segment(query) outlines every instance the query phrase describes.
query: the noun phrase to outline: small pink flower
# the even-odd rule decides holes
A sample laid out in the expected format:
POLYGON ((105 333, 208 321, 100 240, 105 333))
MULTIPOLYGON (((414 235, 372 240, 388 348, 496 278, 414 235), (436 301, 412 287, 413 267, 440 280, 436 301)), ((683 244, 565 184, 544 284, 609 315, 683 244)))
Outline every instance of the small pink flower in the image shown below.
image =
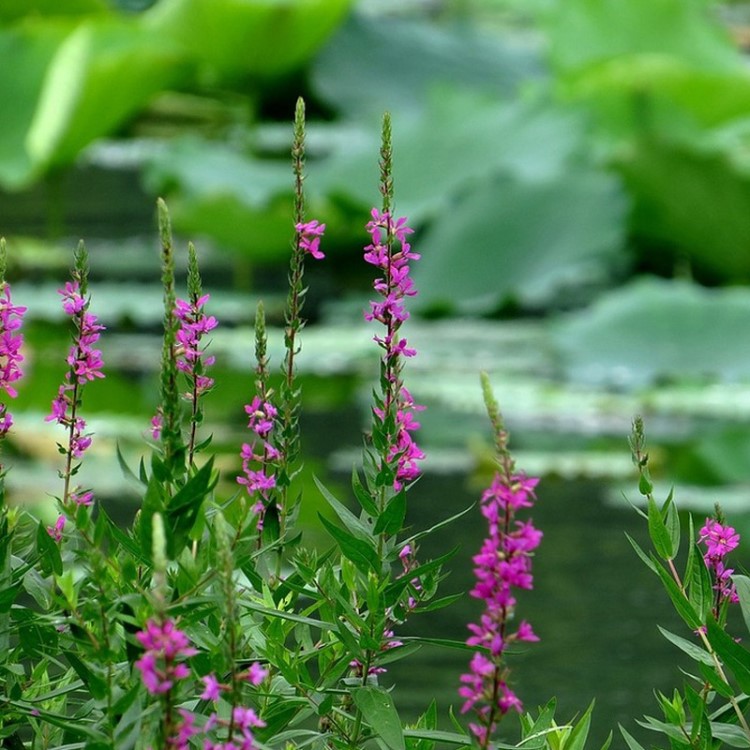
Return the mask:
POLYGON ((204 700, 218 701, 220 697, 222 686, 212 673, 201 678, 205 688, 199 697, 204 700))
POLYGON ((59 515, 54 525, 55 526, 48 526, 47 529, 48 534, 52 537, 55 542, 60 542, 62 538, 64 528, 66 524, 66 517, 63 515, 59 515))
POLYGON ((305 223, 299 223, 295 225, 295 231, 300 235, 299 240, 299 246, 317 260, 323 259, 325 255, 319 248, 321 238, 326 228, 326 224, 320 224, 316 219, 305 223))
POLYGON ((268 670, 257 662, 255 662, 247 669, 246 678, 253 686, 258 686, 267 678, 269 673, 268 670))

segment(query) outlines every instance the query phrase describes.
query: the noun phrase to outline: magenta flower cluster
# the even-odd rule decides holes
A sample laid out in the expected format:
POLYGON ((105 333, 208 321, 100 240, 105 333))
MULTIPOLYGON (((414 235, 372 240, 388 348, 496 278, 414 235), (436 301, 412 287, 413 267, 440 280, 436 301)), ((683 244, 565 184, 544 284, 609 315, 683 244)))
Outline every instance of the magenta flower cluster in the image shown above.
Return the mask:
MULTIPOLYGON (((152 619, 148 621, 144 630, 137 633, 136 637, 145 649, 145 653, 135 664, 149 693, 153 695, 162 695, 170 692, 178 682, 189 677, 190 670, 183 660, 198 653, 184 632, 178 629, 174 621, 168 618, 161 623, 152 619)), ((180 720, 174 724, 172 735, 167 738, 167 746, 176 750, 187 750, 192 737, 204 733, 203 750, 254 750, 253 729, 266 726, 253 709, 235 705, 232 712, 232 721, 224 720, 214 711, 202 728, 196 727, 194 714, 184 709, 178 709, 180 720), (215 742, 208 736, 217 728, 228 728, 232 736, 225 742, 215 742)), ((213 673, 202 678, 204 689, 199 699, 218 701, 223 691, 231 691, 232 687, 221 683, 213 673)), ((259 686, 268 676, 268 670, 256 662, 238 676, 254 686, 259 686)))
POLYGON ((67 358, 69 369, 55 399, 52 403, 52 411, 45 421, 52 421, 70 428, 69 451, 73 457, 80 458, 91 445, 91 437, 85 433, 86 422, 75 413, 80 396, 80 389, 85 383, 104 377, 101 351, 94 348, 104 327, 98 323, 96 316, 88 312, 89 301, 81 295, 78 281, 66 282, 58 293, 62 295, 64 312, 73 318, 75 329, 72 345, 67 358))
POLYGON ((204 374, 204 368, 211 366, 215 361, 214 356, 205 356, 205 346, 201 346, 203 336, 217 327, 218 323, 215 317, 206 315, 204 308, 210 295, 206 294, 190 302, 180 299, 176 300, 174 315, 181 322, 176 335, 179 356, 176 361, 176 367, 186 374, 191 385, 191 390, 186 394, 186 398, 192 401, 208 391, 214 385, 214 380, 204 374))
POLYGON ((705 563, 714 578, 714 587, 717 593, 716 611, 723 601, 738 602, 738 596, 731 578, 734 570, 725 566, 725 556, 738 547, 740 540, 740 536, 733 527, 726 526, 713 519, 707 518, 705 524, 699 531, 699 542, 705 545, 706 549, 704 556, 705 563))
MULTIPOLYGON (((12 305, 10 285, 4 282, 0 291, 0 388, 12 398, 17 397, 17 392, 13 384, 24 375, 20 363, 24 360, 21 350, 23 343, 23 336, 19 330, 21 326, 26 307, 12 305)), ((3 403, 0 407, 0 438, 5 436, 13 424, 12 414, 8 411, 7 405, 3 403)))
POLYGON ((262 529, 264 512, 270 497, 270 492, 276 487, 275 466, 281 457, 279 450, 273 444, 272 437, 277 411, 274 405, 269 401, 264 401, 256 395, 251 403, 244 407, 249 419, 248 427, 256 436, 252 443, 243 443, 241 451, 243 474, 237 477, 237 482, 245 486, 249 496, 256 501, 251 509, 258 517, 258 530, 262 529))
POLYGON ((161 622, 151 619, 147 623, 145 629, 135 635, 145 650, 145 654, 134 664, 141 673, 147 691, 153 695, 165 694, 174 687, 175 683, 188 677, 190 673, 186 664, 179 660, 195 655, 198 651, 191 646, 186 634, 178 629, 174 621, 168 618, 161 622))
MULTIPOLYGON (((218 727, 222 727, 232 732, 239 732, 240 737, 232 736, 224 742, 215 742, 206 738, 203 746, 203 750, 253 750, 254 746, 253 729, 264 727, 265 723, 251 707, 235 706, 232 710, 232 722, 222 718, 215 712, 210 715, 203 730, 208 734, 218 727)), ((232 686, 220 682, 213 673, 202 678, 204 690, 200 696, 202 700, 218 701, 222 693, 232 691, 232 686)), ((268 670, 255 661, 248 669, 237 676, 257 688, 268 676, 268 670)))
POLYGON ((394 489, 399 489, 419 476, 420 470, 417 462, 426 457, 411 435, 420 427, 413 414, 425 407, 416 404, 400 379, 399 357, 415 357, 416 352, 399 333, 400 325, 410 317, 405 305, 406 298, 417 294, 410 276, 409 261, 419 259, 419 254, 412 252, 407 237, 414 231, 407 226, 405 216, 394 220, 390 214, 374 208, 371 213, 372 218, 366 226, 372 242, 365 247, 364 260, 384 273, 374 281, 373 287, 382 299, 370 302, 370 310, 364 314, 367 321, 377 321, 386 327, 385 336, 376 335, 374 339, 383 350, 383 359, 387 388, 383 408, 375 407, 374 414, 383 422, 391 412, 395 415, 395 433, 392 437, 389 460, 397 462, 394 489))
POLYGON ((470 594, 484 602, 484 611, 479 621, 468 626, 472 634, 466 644, 482 649, 474 654, 467 674, 462 675, 459 693, 465 700, 461 713, 473 710, 478 720, 468 725, 482 747, 486 747, 496 727, 497 719, 511 710, 521 711, 521 702, 507 683, 508 670, 504 663, 504 656, 509 644, 520 641, 538 641, 527 621, 521 621, 513 633, 508 631, 517 604, 513 589, 531 589, 533 584, 531 569, 531 553, 540 543, 543 534, 529 522, 514 519, 518 511, 532 506, 537 479, 519 475, 507 476, 497 471, 490 487, 484 492, 481 501, 481 511, 488 524, 488 534, 478 554, 473 558, 476 583, 470 594))
POLYGON ((320 249, 320 242, 327 225, 319 223, 316 219, 305 223, 299 223, 295 225, 295 231, 300 234, 299 241, 299 246, 317 260, 323 259, 325 255, 320 249))

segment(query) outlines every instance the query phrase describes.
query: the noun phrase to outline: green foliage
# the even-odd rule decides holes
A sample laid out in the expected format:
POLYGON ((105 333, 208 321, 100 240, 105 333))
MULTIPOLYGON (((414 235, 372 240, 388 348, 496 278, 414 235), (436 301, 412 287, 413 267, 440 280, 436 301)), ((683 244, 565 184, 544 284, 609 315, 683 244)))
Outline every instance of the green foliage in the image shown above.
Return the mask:
POLYGON ((276 76, 297 67, 310 57, 343 18, 350 0, 264 2, 184 0, 164 0, 140 15, 130 16, 93 1, 68 4, 64 13, 46 3, 34 3, 23 12, 14 4, 0 13, 0 55, 15 62, 13 66, 4 66, 0 78, 0 97, 15 104, 0 141, 0 184, 13 188, 23 187, 49 170, 72 163, 82 149, 98 138, 118 131, 132 118, 143 111, 159 92, 209 79, 212 85, 237 75, 276 76))
MULTIPOLYGON (((631 539, 637 554, 660 579, 676 611, 699 643, 661 628, 662 635, 695 662, 700 676, 685 671, 686 680, 682 694, 676 689, 671 698, 657 691, 656 696, 664 715, 664 721, 648 716, 638 722, 641 726, 665 736, 673 748, 716 748, 725 743, 733 747, 750 747, 750 729, 746 716, 750 686, 750 652, 727 630, 727 610, 734 596, 738 596, 744 613, 747 608, 747 578, 736 575, 737 584, 721 573, 726 569, 723 555, 733 547, 728 545, 724 552, 712 551, 710 533, 702 529, 699 541, 706 543, 708 551, 704 552, 691 542, 683 576, 679 574, 676 564, 680 530, 679 519, 671 494, 660 510, 652 496, 642 419, 635 418, 631 438, 632 455, 640 476, 639 491, 646 496, 648 504, 647 522, 654 553, 648 555, 631 539), (717 708, 717 700, 726 701, 717 708)), ((623 728, 619 728, 630 750, 642 750, 642 746, 623 728)), ((707 519, 705 529, 715 523, 723 530, 728 528, 717 505, 715 520, 707 519)), ((695 532, 691 517, 689 527, 691 541, 695 532)))

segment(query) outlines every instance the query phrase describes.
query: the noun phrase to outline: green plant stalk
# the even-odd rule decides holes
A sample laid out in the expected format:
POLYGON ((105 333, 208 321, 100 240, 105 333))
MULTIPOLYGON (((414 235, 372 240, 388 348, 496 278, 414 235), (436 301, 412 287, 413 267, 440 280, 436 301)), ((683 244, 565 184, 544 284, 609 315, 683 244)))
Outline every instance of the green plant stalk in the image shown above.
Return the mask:
POLYGON ((182 443, 179 395, 178 388, 178 370, 176 364, 176 337, 178 322, 174 313, 176 304, 174 256, 171 226, 168 210, 165 202, 160 197, 157 202, 161 251, 163 295, 164 306, 163 327, 163 339, 160 380, 160 407, 162 419, 161 442, 164 460, 170 477, 172 487, 180 481, 184 473, 184 447, 182 443))

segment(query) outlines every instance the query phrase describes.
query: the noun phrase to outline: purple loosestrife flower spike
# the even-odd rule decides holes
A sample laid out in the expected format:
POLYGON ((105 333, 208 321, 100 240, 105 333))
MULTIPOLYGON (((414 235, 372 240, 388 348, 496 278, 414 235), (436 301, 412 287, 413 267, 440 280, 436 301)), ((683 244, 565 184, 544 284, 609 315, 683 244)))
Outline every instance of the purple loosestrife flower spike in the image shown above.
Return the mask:
MULTIPOLYGON (((324 257, 319 245, 326 226, 316 220, 306 220, 305 213, 304 175, 305 167, 305 102, 300 98, 296 102, 293 140, 291 152, 294 181, 294 207, 293 211, 294 235, 288 275, 288 292, 285 310, 284 342, 285 356, 281 367, 282 376, 277 403, 279 413, 276 443, 280 453, 276 475, 280 537, 284 537, 287 515, 293 511, 292 502, 288 495, 289 486, 294 476, 299 470, 300 439, 299 420, 301 405, 301 389, 296 380, 296 357, 300 350, 300 336, 305 324, 302 314, 306 291, 304 284, 305 263, 308 255, 318 260, 324 257)), ((277 575, 280 571, 282 548, 277 557, 277 575)))
MULTIPOLYGON (((275 430, 278 412, 271 400, 271 392, 268 385, 268 366, 264 307, 260 302, 257 307, 255 324, 256 396, 244 407, 248 418, 248 428, 254 435, 252 442, 243 444, 241 450, 242 474, 237 477, 237 482, 245 486, 249 497, 253 502, 250 509, 257 520, 257 529, 260 533, 264 529, 265 516, 272 502, 272 494, 277 486, 277 474, 279 465, 283 462, 283 455, 275 443, 275 430)), ((257 541, 260 545, 260 534, 257 541)))
MULTIPOLYGON (((0 238, 0 391, 5 391, 9 398, 16 398, 17 392, 14 384, 23 377, 21 363, 24 358, 21 352, 24 340, 20 330, 26 308, 12 304, 10 285, 5 281, 6 259, 6 246, 4 238, 0 238)), ((6 403, 0 403, 0 439, 5 437, 13 423, 13 419, 6 403)))
POLYGON ((84 386, 90 382, 104 377, 101 351, 95 348, 104 326, 98 323, 96 316, 89 312, 90 299, 87 294, 88 272, 88 256, 82 241, 76 251, 72 280, 65 283, 60 292, 64 312, 71 317, 73 322, 73 341, 66 361, 69 368, 52 404, 51 414, 45 419, 65 426, 68 431, 68 445, 60 447, 66 457, 66 465, 61 474, 64 480, 63 504, 67 503, 71 496, 70 480, 77 470, 73 462, 80 459, 91 444, 93 438, 85 432, 86 422, 79 414, 84 386))
MULTIPOLYGON (((214 380, 206 375, 206 371, 215 361, 214 356, 205 356, 206 346, 203 342, 203 337, 218 326, 216 318, 205 313, 204 308, 209 298, 208 294, 203 294, 195 247, 189 242, 188 277, 188 286, 189 300, 176 299, 174 314, 178 321, 178 328, 176 332, 176 368, 184 373, 188 383, 188 389, 184 396, 191 403, 190 432, 188 444, 188 464, 192 466, 194 462, 197 428, 203 417, 201 399, 214 386, 214 380)), ((160 429, 160 425, 152 420, 152 434, 156 434, 160 429)))
POLYGON ((420 255, 412 251, 407 237, 414 231, 408 227, 405 217, 394 219, 391 214, 393 191, 390 117, 386 114, 383 123, 383 142, 380 161, 381 179, 380 191, 383 196, 383 210, 372 209, 371 220, 366 227, 372 241, 365 247, 364 260, 382 271, 382 275, 372 285, 381 298, 370 303, 370 310, 364 314, 367 321, 375 321, 385 326, 385 334, 373 337, 382 350, 381 363, 381 400, 373 409, 373 434, 383 435, 381 461, 388 465, 395 465, 393 487, 397 491, 420 475, 418 463, 424 458, 424 454, 414 440, 412 433, 421 427, 414 417, 414 413, 424 408, 414 402, 401 377, 403 358, 414 357, 416 352, 400 334, 400 327, 410 316, 404 305, 406 298, 417 295, 410 276, 410 261, 419 259, 420 255))
POLYGON ((538 641, 529 623, 522 620, 514 631, 510 630, 516 603, 513 589, 532 589, 531 555, 541 541, 542 533, 529 522, 515 519, 518 511, 532 506, 537 480, 516 472, 514 462, 508 449, 508 436, 486 375, 482 372, 482 384, 485 403, 494 434, 499 466, 490 486, 481 497, 481 511, 487 522, 488 532, 479 552, 473 559, 476 583, 470 594, 483 602, 484 610, 478 622, 467 625, 472 635, 467 639, 467 645, 483 649, 474 654, 469 666, 469 672, 461 676, 459 694, 464 700, 462 714, 473 710, 476 720, 468 725, 482 749, 488 748, 499 719, 510 710, 521 711, 521 702, 508 684, 509 671, 505 663, 505 654, 510 643, 538 641))

